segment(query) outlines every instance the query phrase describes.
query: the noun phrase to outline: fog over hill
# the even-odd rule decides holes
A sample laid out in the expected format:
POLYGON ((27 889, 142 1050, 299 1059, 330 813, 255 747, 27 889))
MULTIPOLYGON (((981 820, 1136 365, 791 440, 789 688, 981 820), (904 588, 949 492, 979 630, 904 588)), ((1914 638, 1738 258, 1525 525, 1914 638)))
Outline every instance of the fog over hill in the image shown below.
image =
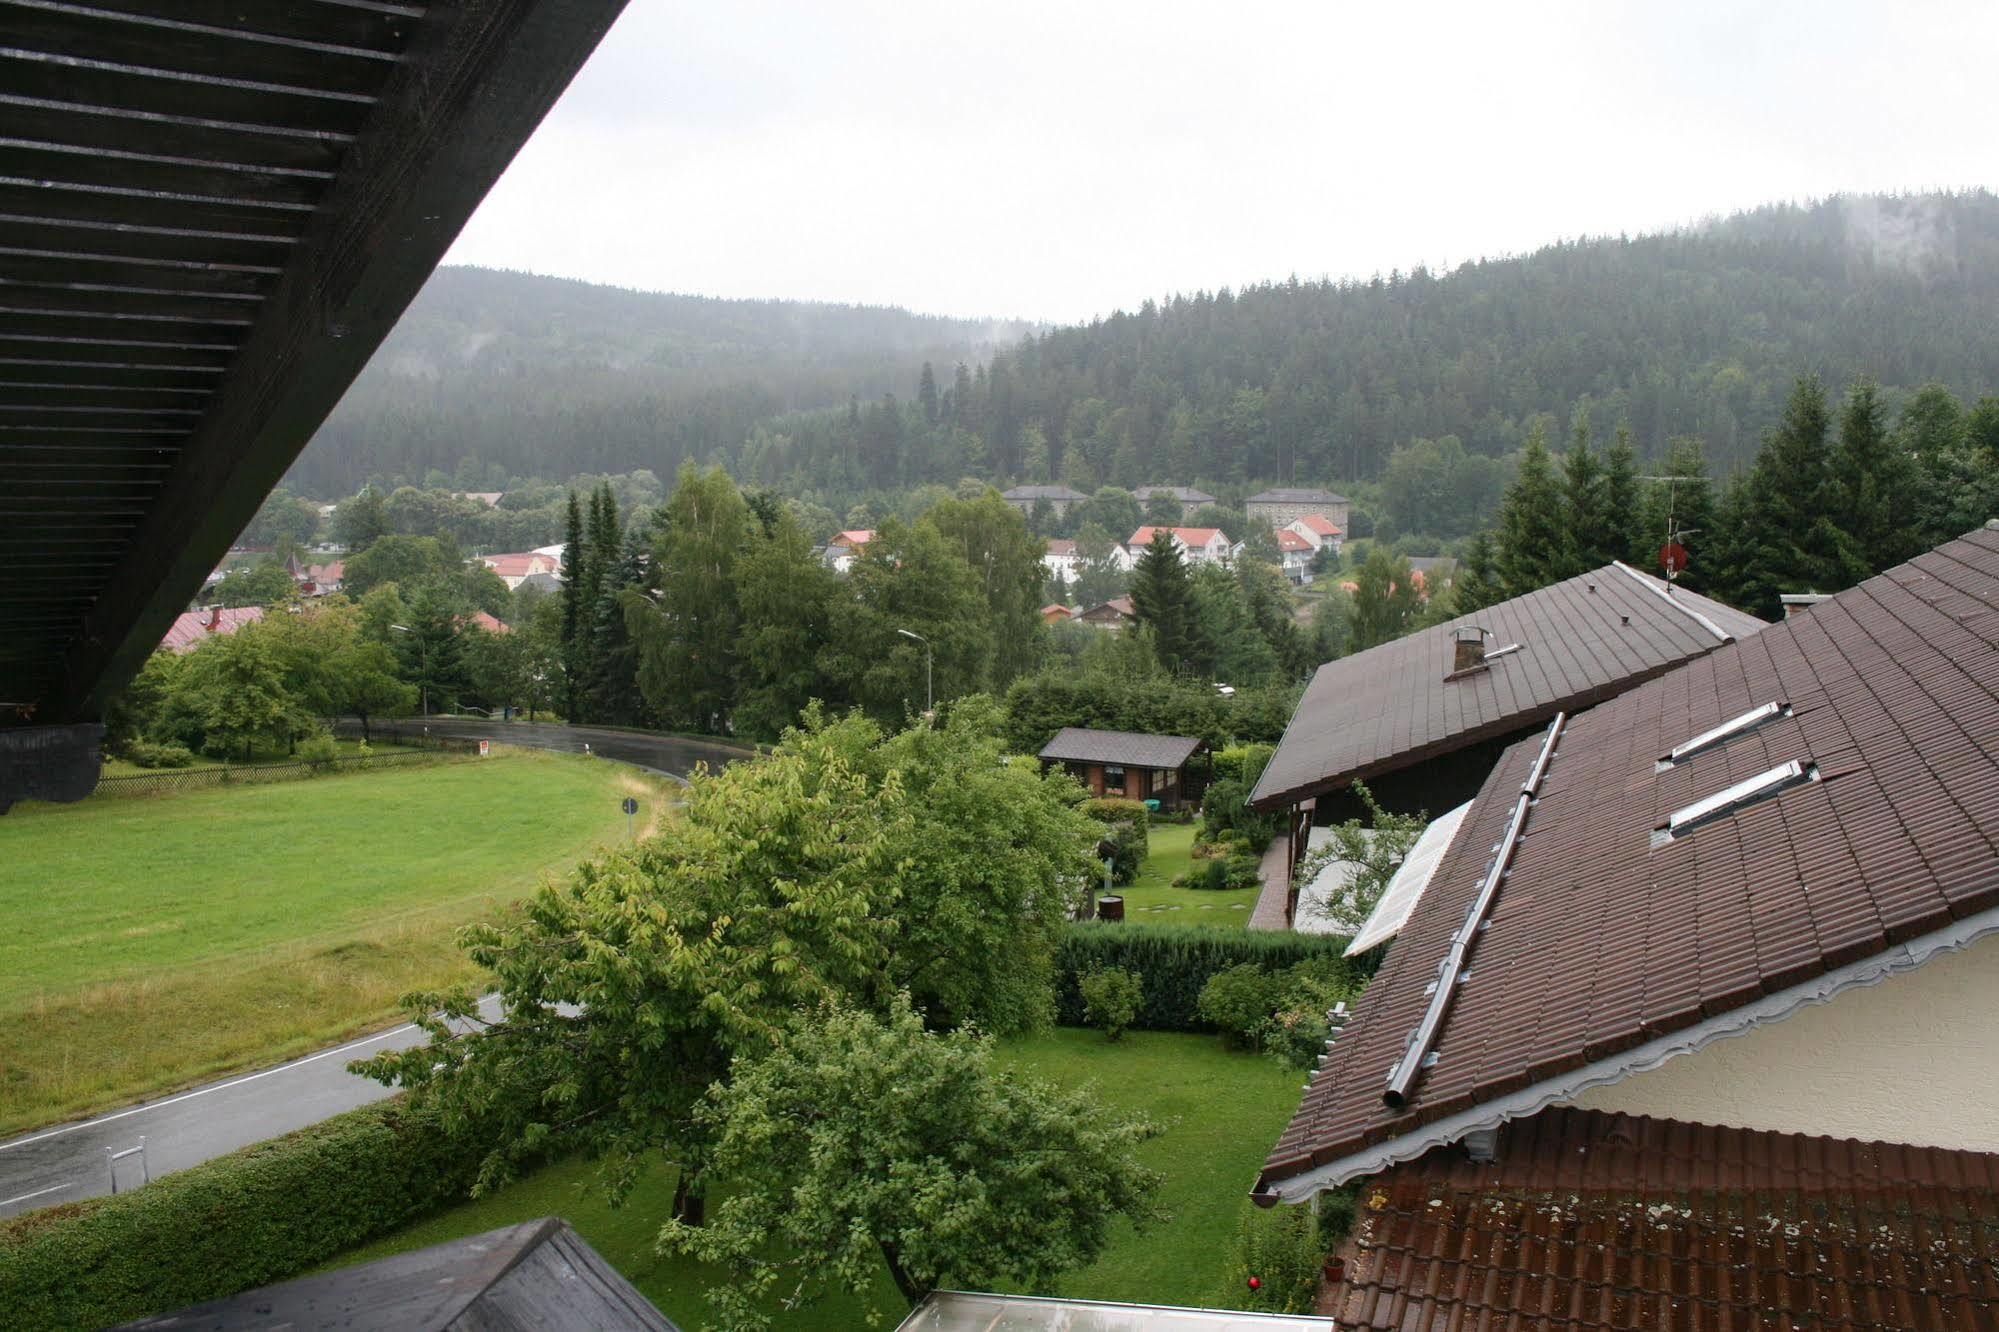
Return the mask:
POLYGON ((1560 423, 1585 403, 1601 430, 1627 421, 1643 451, 1656 452, 1673 436, 1700 435, 1720 468, 1747 458, 1798 374, 1873 375, 1893 395, 1936 378, 1968 398, 1999 387, 1999 197, 1982 190, 1781 204, 1656 235, 1568 240, 1528 254, 1360 281, 1284 282, 1175 297, 1083 326, 1045 331, 873 309, 667 296, 477 269, 442 269, 295 469, 293 485, 312 494, 350 489, 366 478, 454 471, 469 457, 480 482, 647 467, 666 477, 685 458, 726 462, 744 481, 835 495, 976 476, 1097 483, 1361 480, 1373 475, 1396 444, 1454 434, 1474 453, 1508 454, 1542 414, 1560 423), (940 400, 918 407, 918 368, 933 361, 940 400), (975 372, 954 384, 959 361, 975 372))

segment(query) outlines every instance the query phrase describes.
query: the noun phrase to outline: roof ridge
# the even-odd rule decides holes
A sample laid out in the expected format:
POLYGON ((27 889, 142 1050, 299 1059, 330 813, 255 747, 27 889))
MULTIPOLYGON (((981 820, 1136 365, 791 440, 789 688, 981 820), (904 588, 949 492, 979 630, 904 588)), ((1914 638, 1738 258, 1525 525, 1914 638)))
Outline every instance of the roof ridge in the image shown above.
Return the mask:
POLYGON ((1711 619, 1700 611, 1675 598, 1669 590, 1658 585, 1647 575, 1620 560, 1614 560, 1612 565, 1629 575, 1650 592, 1687 615, 1709 631, 1722 643, 1735 641, 1734 636, 1721 628, 1711 619))

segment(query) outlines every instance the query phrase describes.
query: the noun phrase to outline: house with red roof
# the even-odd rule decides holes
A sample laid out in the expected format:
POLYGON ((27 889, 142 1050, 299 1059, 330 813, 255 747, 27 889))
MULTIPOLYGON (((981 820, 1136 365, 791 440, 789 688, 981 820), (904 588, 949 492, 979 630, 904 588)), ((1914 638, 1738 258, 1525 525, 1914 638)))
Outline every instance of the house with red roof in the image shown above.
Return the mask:
POLYGON ((1125 544, 1126 555, 1135 564, 1158 532, 1167 532, 1179 548, 1183 560, 1192 565, 1223 562, 1229 557, 1232 547, 1228 537, 1219 528, 1197 527, 1162 527, 1144 524, 1136 530, 1125 544))
POLYGON ((1277 529, 1280 533, 1286 531, 1292 532, 1310 543, 1314 551, 1325 545, 1330 545, 1336 554, 1343 543, 1343 529, 1323 514, 1309 513, 1292 520, 1277 529))
POLYGON ((510 591, 518 588, 525 579, 537 573, 560 577, 561 562, 559 554, 550 554, 538 551, 502 553, 480 556, 479 560, 498 575, 506 584, 510 591))
POLYGON ((847 573, 855 561, 877 534, 873 529, 851 529, 839 532, 828 542, 825 551, 826 562, 838 573, 847 573))
POLYGON ((1558 711, 1541 731, 1507 748, 1444 848, 1410 884, 1398 872, 1365 930, 1390 941, 1380 970, 1336 1029, 1254 1187, 1258 1203, 1305 1203, 1326 1190, 1358 1184, 1357 1219, 1320 1307, 1342 1327, 1958 1329, 1999 1325, 1999 1070, 1989 1025, 1999 992, 1999 523, 1988 525, 1749 636, 1741 636, 1584 712, 1558 711))
POLYGON ((1283 528, 1275 533, 1280 569, 1291 582, 1302 585, 1312 582, 1312 564, 1319 548, 1291 528, 1283 528))
POLYGON ((211 638, 231 635, 246 625, 262 620, 266 608, 259 606, 233 607, 213 606, 186 611, 175 618, 159 648, 176 653, 189 652, 211 638))

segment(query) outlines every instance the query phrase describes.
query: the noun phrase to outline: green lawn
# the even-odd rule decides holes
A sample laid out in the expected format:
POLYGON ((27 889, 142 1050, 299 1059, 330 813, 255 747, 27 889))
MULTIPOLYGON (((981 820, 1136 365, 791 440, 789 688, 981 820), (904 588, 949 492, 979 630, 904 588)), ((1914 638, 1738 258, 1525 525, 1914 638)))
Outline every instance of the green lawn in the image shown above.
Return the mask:
POLYGON ((1148 855, 1134 883, 1122 889, 1127 920, 1149 923, 1188 924, 1229 929, 1245 927, 1259 891, 1256 887, 1218 892, 1171 887, 1171 880, 1193 865, 1191 851, 1199 825, 1155 824, 1149 832, 1148 855))
MULTIPOLYGON (((1215 1037, 1134 1031, 1114 1045, 1096 1031, 1064 1029, 1004 1044, 997 1053, 1003 1064, 1068 1086, 1090 1084, 1111 1105, 1146 1114, 1167 1130, 1140 1150, 1147 1163, 1166 1176, 1161 1198, 1170 1218, 1144 1234, 1126 1230, 1098 1263, 1061 1280, 1056 1293, 1078 1298, 1204 1305, 1233 1301, 1224 1290, 1237 1220, 1263 1157, 1297 1104, 1299 1075, 1267 1058, 1227 1052, 1215 1037)), ((724 1276, 690 1261, 654 1255, 652 1242, 671 1202, 671 1173, 661 1169, 643 1182, 621 1210, 611 1210, 601 1199, 590 1164, 574 1161, 557 1164, 489 1197, 462 1205, 346 1255, 334 1266, 368 1260, 543 1215, 561 1215, 676 1322, 691 1331, 707 1323, 703 1290, 724 1276)), ((898 1297, 884 1270, 868 1300, 844 1298, 777 1318, 779 1327, 808 1329, 892 1328, 903 1314, 898 1297), (863 1310, 869 1301, 885 1316, 871 1322, 863 1310)))
POLYGON ((0 1133, 303 1052, 393 1019, 401 992, 477 978, 451 940, 455 928, 526 892, 545 871, 564 870, 599 843, 624 837, 620 797, 635 793, 654 817, 655 784, 629 767, 563 755, 516 751, 487 760, 208 789, 164 797, 98 797, 71 805, 22 804, 9 814, 0 835, 0 1018, 0 1133))

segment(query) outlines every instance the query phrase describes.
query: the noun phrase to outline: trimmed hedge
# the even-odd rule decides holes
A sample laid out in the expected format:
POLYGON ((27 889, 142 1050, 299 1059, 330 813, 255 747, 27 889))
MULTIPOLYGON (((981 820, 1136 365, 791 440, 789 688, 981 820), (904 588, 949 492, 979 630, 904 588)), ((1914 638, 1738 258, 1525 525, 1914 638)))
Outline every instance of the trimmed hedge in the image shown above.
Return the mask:
POLYGON ((1198 1014, 1199 995, 1210 976, 1245 962, 1280 970, 1307 959, 1324 959, 1350 976, 1356 990, 1371 975, 1379 959, 1344 959, 1348 937, 1276 931, 1222 930, 1194 926, 1090 922, 1071 924, 1058 949, 1057 1021, 1062 1025, 1083 1026, 1083 1005, 1078 989, 1078 977, 1094 968, 1119 967, 1141 974, 1144 996, 1133 1028, 1175 1031, 1215 1031, 1198 1014))
POLYGON ((453 1141, 430 1116, 413 1111, 396 1097, 162 1178, 131 1192, 47 1208, 0 1223, 0 1319, 10 1328, 95 1328, 220 1297, 298 1275, 310 1267, 468 1194, 484 1150, 473 1135, 453 1141))

